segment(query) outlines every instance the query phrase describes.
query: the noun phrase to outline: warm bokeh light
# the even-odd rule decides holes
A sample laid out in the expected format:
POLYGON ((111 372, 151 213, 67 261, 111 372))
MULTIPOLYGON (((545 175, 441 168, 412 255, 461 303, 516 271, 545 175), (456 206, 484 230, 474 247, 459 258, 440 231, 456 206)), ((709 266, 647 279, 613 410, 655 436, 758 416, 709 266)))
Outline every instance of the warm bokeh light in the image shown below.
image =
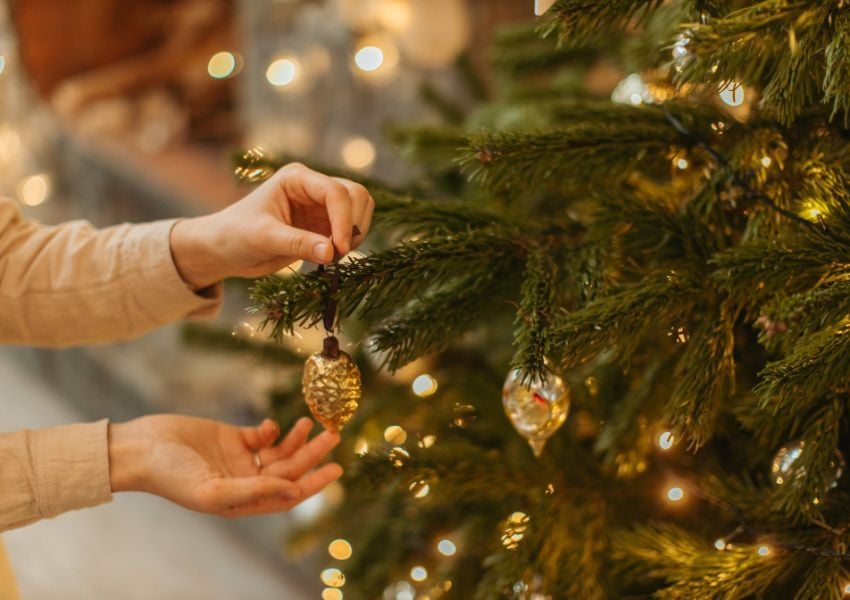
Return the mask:
POLYGON ((396 446, 404 444, 407 439, 407 433, 402 427, 395 425, 386 428, 384 432, 384 437, 385 441, 396 446))
POLYGON ((384 64, 384 53, 382 49, 377 46, 371 45, 366 45, 356 51, 354 59, 355 65, 361 70, 365 72, 372 72, 377 70, 384 64))
POLYGON ((757 550, 757 551, 760 556, 768 556, 771 552, 771 550, 769 546, 765 545, 760 545, 757 550))
POLYGON ((344 539, 336 539, 329 544, 328 548, 328 552, 331 557, 337 560, 348 560, 352 555, 352 548, 349 542, 344 539))
POLYGON ((385 81, 395 70, 399 62, 399 51, 394 41, 386 35, 369 35, 361 39, 355 47, 352 64, 354 72, 375 82, 385 81))
POLYGON ((722 538, 718 538, 714 543, 715 548, 718 550, 724 550, 726 547, 726 542, 722 538))
POLYGON ((739 82, 732 81, 727 83, 724 87, 720 89, 719 94, 722 101, 729 106, 739 106, 744 103, 745 96, 744 89, 739 82))
POLYGON ((215 54, 211 57, 208 63, 207 69, 210 76, 217 79, 222 79, 230 76, 235 73, 238 62, 236 55, 228 51, 223 51, 215 54))
POLYGON ((658 441, 658 445, 660 449, 664 450, 668 450, 673 447, 675 442, 675 438, 670 431, 664 431, 659 437, 658 441))
POLYGON ((361 457, 366 455, 369 451, 369 445, 366 439, 362 438, 355 439, 353 451, 361 457))
POLYGON ((321 596, 322 600, 343 600, 343 593, 341 590, 333 588, 325 588, 323 591, 321 596))
POLYGON ((428 573, 424 566, 416 566, 411 569, 410 575, 412 580, 419 582, 424 581, 428 577, 428 573))
POLYGON ((676 162, 677 169, 684 170, 689 166, 688 160, 684 158, 679 158, 676 162))
POLYGON ((49 196, 51 189, 51 183, 49 177, 44 174, 36 174, 24 178, 21 182, 19 192, 21 202, 29 206, 37 206, 45 202, 49 196))
POLYGON ((772 164, 772 159, 768 156, 763 156, 760 162, 765 168, 769 168, 772 164))
POLYGON ((799 215, 804 218, 813 221, 817 221, 821 218, 826 215, 827 211, 826 206, 819 202, 812 200, 803 202, 803 208, 799 215))
POLYGON ((678 502, 684 498, 684 491, 681 487, 677 486, 673 486, 667 490, 666 496, 669 501, 674 502, 678 502))
POLYGON ((452 556, 456 553, 457 549, 455 544, 450 540, 446 539, 442 539, 437 543, 437 548, 440 553, 445 556, 452 556))
POLYGON ((411 386, 414 393, 415 394, 420 397, 426 397, 434 394, 438 388, 438 384, 435 378, 428 374, 421 374, 414 379, 411 386))
POLYGON ((290 57, 276 59, 270 63, 266 71, 266 77, 269 83, 277 87, 284 87, 293 83, 298 76, 300 70, 300 66, 296 58, 290 57))
POLYGON ((11 127, 5 126, 0 128, 0 160, 5 161, 10 161, 16 158, 21 148, 21 139, 19 134, 11 127))
POLYGON ((381 4, 378 9, 377 19, 382 26, 389 31, 400 33, 408 29, 411 23, 412 15, 410 0, 382 0, 381 4))
POLYGON ((343 161, 347 167, 357 170, 366 169, 372 165, 376 156, 376 150, 374 144, 368 139, 361 137, 355 137, 347 140, 343 145, 341 151, 343 161))
POLYGON ((320 577, 323 583, 328 586, 336 588, 344 586, 345 582, 345 576, 338 568, 328 568, 323 570, 320 577))

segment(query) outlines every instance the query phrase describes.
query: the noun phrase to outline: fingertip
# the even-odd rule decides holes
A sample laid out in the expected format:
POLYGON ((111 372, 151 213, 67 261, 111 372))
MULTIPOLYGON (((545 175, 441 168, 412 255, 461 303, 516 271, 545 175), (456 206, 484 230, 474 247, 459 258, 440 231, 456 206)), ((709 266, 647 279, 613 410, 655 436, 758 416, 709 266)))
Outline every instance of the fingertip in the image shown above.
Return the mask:
POLYGON ((316 243, 314 246, 312 260, 320 264, 327 264, 333 260, 333 247, 328 241, 324 240, 316 243))
POLYGON ((339 479, 344 473, 344 469, 340 464, 336 463, 329 463, 328 468, 329 473, 332 475, 334 480, 339 479))

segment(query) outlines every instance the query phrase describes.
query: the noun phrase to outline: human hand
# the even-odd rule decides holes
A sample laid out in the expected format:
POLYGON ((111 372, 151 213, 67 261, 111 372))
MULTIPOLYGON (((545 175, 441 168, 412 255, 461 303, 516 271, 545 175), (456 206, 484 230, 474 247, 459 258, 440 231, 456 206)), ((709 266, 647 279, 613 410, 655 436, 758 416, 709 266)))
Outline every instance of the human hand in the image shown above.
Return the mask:
POLYGON ((268 418, 259 427, 238 427, 206 419, 173 415, 151 415, 127 422, 109 425, 110 477, 113 491, 142 491, 158 495, 189 509, 231 517, 273 513, 289 510, 342 476, 342 468, 335 462, 313 469, 340 441, 339 434, 326 431, 307 441, 314 423, 307 417, 299 420, 281 443, 272 445, 279 432, 277 424, 268 418), (259 457, 259 467, 254 454, 259 457))
POLYGON ((345 179, 329 177, 295 162, 282 168, 243 199, 217 213, 201 217, 179 221, 171 231, 171 251, 177 269, 185 282, 198 288, 203 288, 229 277, 257 277, 277 271, 298 259, 327 264, 333 259, 335 249, 342 256, 361 243, 369 229, 375 203, 364 186, 345 179), (353 235, 355 225, 360 234, 353 235))

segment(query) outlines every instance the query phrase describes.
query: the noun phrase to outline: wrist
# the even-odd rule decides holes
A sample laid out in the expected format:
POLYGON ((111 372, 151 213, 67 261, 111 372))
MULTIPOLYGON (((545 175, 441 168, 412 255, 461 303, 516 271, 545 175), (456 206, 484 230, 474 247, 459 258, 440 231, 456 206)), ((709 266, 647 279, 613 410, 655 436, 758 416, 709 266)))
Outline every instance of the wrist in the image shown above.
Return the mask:
POLYGON ((112 492, 134 491, 143 491, 145 487, 146 470, 145 463, 148 452, 144 431, 138 419, 123 423, 108 423, 108 448, 110 472, 110 482, 112 492))
POLYGON ((222 271, 222 261, 218 259, 216 250, 217 244, 212 238, 214 230, 209 216, 186 219, 180 219, 171 229, 170 242, 172 258, 179 275, 184 282, 195 290, 199 290, 220 282, 226 276, 222 271))

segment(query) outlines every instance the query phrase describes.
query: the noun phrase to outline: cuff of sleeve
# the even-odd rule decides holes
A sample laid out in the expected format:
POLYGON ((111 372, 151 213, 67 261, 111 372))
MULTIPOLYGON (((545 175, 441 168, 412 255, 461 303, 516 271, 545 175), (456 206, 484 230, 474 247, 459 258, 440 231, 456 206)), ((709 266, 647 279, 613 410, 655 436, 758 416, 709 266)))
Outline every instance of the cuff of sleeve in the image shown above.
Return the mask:
POLYGON ((66 425, 33 431, 30 440, 39 511, 43 517, 52 517, 64 512, 97 505, 112 500, 109 465, 107 419, 93 423, 66 425))
POLYGON ((156 222, 134 225, 124 241, 122 248, 122 265, 126 270, 123 279, 139 309, 157 324, 162 324, 188 317, 201 318, 212 318, 218 313, 223 295, 222 283, 194 292, 180 277, 171 254, 170 237, 171 231, 177 220, 171 219, 156 222))

